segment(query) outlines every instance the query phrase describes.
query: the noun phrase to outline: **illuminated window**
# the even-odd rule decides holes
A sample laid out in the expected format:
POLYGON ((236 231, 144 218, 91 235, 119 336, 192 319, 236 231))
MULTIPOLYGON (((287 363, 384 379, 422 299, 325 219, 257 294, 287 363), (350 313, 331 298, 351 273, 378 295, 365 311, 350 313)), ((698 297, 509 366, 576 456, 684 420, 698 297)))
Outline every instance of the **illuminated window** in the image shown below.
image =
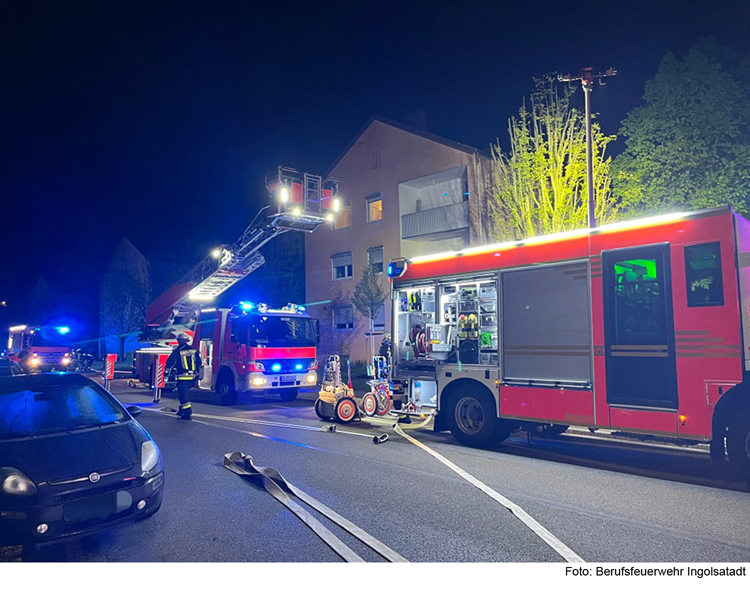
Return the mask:
POLYGON ((352 253, 350 252, 333 255, 331 258, 332 264, 332 280, 335 281, 351 278, 353 276, 352 253))
POLYGON ((686 246, 685 250, 687 299, 688 307, 724 306, 721 266, 720 244, 716 242, 705 244, 686 246))
POLYGON ((336 215, 333 227, 334 230, 349 228, 351 225, 351 206, 350 202, 346 202, 348 203, 343 203, 340 210, 336 215))
POLYGON ((337 306, 333 308, 333 328, 337 331, 343 331, 352 330, 354 325, 353 322, 354 314, 352 305, 347 305, 345 306, 337 306))
POLYGON ((384 263, 383 247, 381 246, 368 249, 367 254, 368 260, 368 264, 373 266, 379 274, 383 274, 383 261, 384 263))
POLYGON ((379 221, 382 219, 382 194, 378 193, 367 198, 367 207, 368 217, 367 219, 368 223, 379 221))

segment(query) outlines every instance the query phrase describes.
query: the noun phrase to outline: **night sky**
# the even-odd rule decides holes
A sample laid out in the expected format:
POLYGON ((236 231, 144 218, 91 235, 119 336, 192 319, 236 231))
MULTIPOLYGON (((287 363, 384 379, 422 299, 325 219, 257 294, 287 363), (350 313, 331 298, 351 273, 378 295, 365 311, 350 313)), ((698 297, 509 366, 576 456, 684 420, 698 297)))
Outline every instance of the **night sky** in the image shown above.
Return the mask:
POLYGON ((188 2, 5 2, 0 7, 2 141, 0 180, 4 262, 0 285, 0 300, 22 300, 37 279, 76 266, 97 265, 114 238, 126 237, 149 259, 173 257, 197 264, 213 244, 234 241, 266 199, 264 174, 279 164, 322 173, 373 114, 408 124, 411 113, 425 111, 428 131, 481 149, 506 136, 507 122, 532 88, 532 78, 551 71, 576 73, 581 66, 616 67, 619 75, 594 90, 593 104, 606 133, 616 133, 625 114, 639 103, 645 81, 654 75, 660 59, 670 50, 681 57, 701 36, 713 35, 737 51, 749 52, 750 3, 743 0, 624 1, 503 3, 497 2, 188 2))

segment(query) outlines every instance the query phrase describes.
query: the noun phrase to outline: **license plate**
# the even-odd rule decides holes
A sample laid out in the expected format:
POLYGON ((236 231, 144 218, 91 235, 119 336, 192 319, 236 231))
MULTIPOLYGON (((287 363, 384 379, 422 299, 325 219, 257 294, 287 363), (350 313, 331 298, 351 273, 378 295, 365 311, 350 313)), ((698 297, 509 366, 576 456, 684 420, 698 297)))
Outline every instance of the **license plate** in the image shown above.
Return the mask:
POLYGON ((127 510, 132 504, 132 497, 128 491, 118 491, 117 493, 113 493, 97 496, 66 504, 63 508, 63 516, 66 521, 83 521, 91 519, 103 519, 117 513, 127 510))
POLYGON ((296 380, 296 376, 292 375, 288 375, 290 376, 282 376, 281 375, 280 380, 282 383, 287 382, 295 382, 296 380))

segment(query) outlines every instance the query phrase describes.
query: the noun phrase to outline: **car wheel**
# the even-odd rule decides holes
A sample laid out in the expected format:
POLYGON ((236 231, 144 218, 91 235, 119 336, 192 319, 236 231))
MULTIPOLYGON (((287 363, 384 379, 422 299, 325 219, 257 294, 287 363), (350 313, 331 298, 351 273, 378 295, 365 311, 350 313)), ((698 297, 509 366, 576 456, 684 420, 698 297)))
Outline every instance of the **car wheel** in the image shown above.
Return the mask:
POLYGON ((502 441, 510 435, 512 429, 505 422, 497 419, 494 402, 489 393, 479 388, 465 388, 455 393, 451 398, 447 415, 449 428, 454 437, 463 444, 472 447, 483 448, 502 441))
POLYGON ((279 391, 280 397, 283 402, 291 402, 297 399, 298 393, 298 388, 286 388, 279 391))
POLYGON ((225 371, 218 376, 216 384, 216 392, 222 405, 232 405, 236 404, 238 397, 233 378, 229 373, 225 371))

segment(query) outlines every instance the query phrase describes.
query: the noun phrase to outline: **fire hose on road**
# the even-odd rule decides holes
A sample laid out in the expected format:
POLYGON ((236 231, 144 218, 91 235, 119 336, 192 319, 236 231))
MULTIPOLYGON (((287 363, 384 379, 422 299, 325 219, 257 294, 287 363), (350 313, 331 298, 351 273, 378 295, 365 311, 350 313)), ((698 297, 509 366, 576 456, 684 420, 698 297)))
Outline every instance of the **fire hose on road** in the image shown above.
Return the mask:
POLYGON ((229 470, 259 485, 291 511, 346 562, 365 562, 362 558, 347 546, 309 512, 294 499, 303 502, 358 539, 389 562, 408 562, 405 558, 348 520, 286 481, 276 469, 269 467, 256 467, 253 463, 252 457, 241 452, 233 452, 224 455, 223 466, 229 470))

